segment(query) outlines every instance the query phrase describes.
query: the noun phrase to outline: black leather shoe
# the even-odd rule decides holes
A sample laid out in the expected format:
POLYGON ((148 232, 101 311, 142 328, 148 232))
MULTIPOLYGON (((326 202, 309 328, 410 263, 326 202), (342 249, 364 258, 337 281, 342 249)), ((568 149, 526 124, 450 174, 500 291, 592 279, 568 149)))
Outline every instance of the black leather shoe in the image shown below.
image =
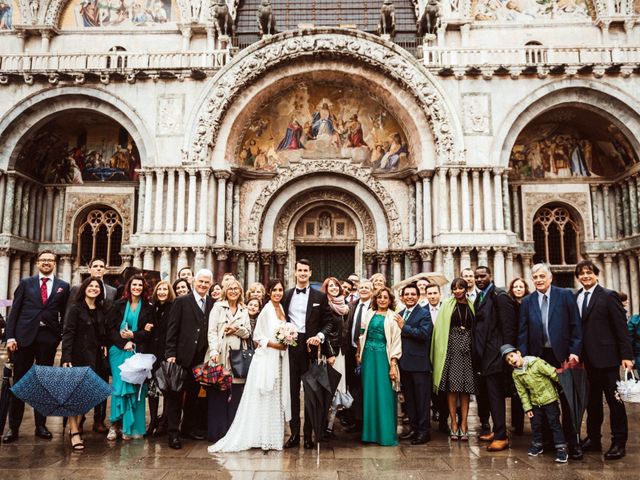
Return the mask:
POLYGON ((36 436, 40 438, 49 440, 52 439, 52 435, 50 431, 44 426, 38 426, 40 427, 36 427, 35 434, 36 436))
POLYGON ((311 440, 305 440, 304 443, 304 449, 308 449, 306 450, 312 449, 315 447, 315 443, 311 440))
POLYGON ((5 435, 3 436, 2 441, 4 443, 11 443, 17 440, 19 436, 18 434, 18 430, 15 430, 9 429, 5 435))
POLYGON ((483 423, 482 425, 481 423, 481 428, 479 434, 479 436, 482 436, 487 435, 491 433, 491 425, 487 423, 483 423))
POLYGON ((431 440, 431 437, 429 433, 425 433, 427 434, 417 434, 413 440, 412 438, 411 444, 414 445, 426 444, 427 443, 431 440))
POLYGON ((582 447, 583 452, 601 452, 602 450, 602 446, 600 442, 596 442, 587 437, 581 444, 581 449, 582 447))
POLYGON ((345 431, 348 433, 360 433, 361 431, 361 427, 359 424, 355 423, 349 426, 350 427, 345 428, 345 431))
POLYGON ((283 447, 286 449, 297 447, 300 445, 300 436, 297 434, 293 435, 290 436, 290 437, 284 445, 283 447))
POLYGON ((178 450, 182 448, 182 446, 181 441, 179 437, 170 437, 168 443, 170 448, 178 450))
POLYGON ((191 431, 193 432, 188 432, 186 435, 186 437, 194 440, 200 441, 205 439, 205 435, 202 434, 202 433, 195 431, 191 431))
POLYGON ((574 447, 569 447, 569 458, 572 460, 582 460, 583 458, 583 452, 581 447, 579 446, 572 446, 574 447))
POLYGON ((612 444, 609 450, 603 455, 606 460, 617 460, 623 458, 626 454, 625 447, 616 444, 612 444))
POLYGON ((401 440, 412 440, 417 437, 417 432, 413 431, 414 430, 409 430, 409 431, 405 433, 400 435, 399 438, 401 440))

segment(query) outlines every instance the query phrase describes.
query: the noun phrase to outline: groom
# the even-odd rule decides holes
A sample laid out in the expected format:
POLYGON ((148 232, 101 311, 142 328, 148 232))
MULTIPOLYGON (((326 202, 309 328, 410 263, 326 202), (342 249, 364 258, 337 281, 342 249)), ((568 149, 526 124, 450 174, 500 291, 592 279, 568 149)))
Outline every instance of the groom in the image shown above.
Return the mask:
MULTIPOLYGON (((292 417, 290 423, 291 436, 285 444, 284 448, 298 447, 300 443, 300 387, 302 375, 308 370, 311 360, 317 358, 317 349, 313 347, 321 348, 325 355, 330 356, 329 343, 324 341, 331 330, 331 314, 326 295, 310 287, 310 280, 312 272, 309 261, 304 259, 298 259, 295 266, 295 274, 296 286, 285 293, 283 305, 287 321, 292 322, 298 331, 298 337, 297 346, 290 346, 289 351, 291 406, 292 417), (309 344, 311 352, 306 351, 309 344)), ((309 415, 305 411, 304 436, 304 449, 314 449, 314 443, 312 439, 312 426, 308 419, 309 415)))

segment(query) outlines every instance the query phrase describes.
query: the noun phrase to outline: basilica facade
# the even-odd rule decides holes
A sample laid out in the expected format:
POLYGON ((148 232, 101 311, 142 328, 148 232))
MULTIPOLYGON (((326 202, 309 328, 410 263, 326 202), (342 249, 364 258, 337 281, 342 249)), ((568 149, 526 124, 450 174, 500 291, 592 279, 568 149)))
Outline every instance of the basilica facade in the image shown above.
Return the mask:
POLYGON ((289 278, 296 257, 310 257, 316 276, 384 273, 392 284, 420 271, 442 271, 450 280, 463 266, 490 265, 500 287, 516 276, 529 277, 530 266, 539 261, 550 262, 558 285, 573 286, 573 267, 581 258, 592 258, 601 268, 601 283, 630 295, 632 312, 639 313, 640 198, 640 2, 632 0, 407 0, 403 1, 247 0, 0 0, 0 279, 0 299, 9 299, 20 278, 34 272, 35 252, 46 247, 59 254, 58 274, 77 283, 91 257, 103 256, 113 277, 134 265, 173 279, 181 266, 212 267, 217 277, 231 270, 247 283, 275 276, 289 278))

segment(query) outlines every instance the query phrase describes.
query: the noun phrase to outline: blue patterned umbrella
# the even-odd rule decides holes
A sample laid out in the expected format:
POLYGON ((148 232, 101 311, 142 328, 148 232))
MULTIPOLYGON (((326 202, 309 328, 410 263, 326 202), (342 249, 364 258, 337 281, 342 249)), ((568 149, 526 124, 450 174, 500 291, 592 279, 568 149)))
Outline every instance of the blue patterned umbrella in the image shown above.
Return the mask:
POLYGON ((11 389, 13 394, 45 416, 60 416, 67 417, 84 414, 103 401, 112 393, 111 387, 103 380, 89 367, 54 367, 34 365, 11 389))

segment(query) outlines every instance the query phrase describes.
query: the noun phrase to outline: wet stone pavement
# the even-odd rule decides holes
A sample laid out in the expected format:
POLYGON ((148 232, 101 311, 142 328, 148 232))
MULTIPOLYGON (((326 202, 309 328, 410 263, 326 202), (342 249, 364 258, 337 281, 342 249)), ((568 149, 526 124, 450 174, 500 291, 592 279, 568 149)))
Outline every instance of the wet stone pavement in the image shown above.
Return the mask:
MULTIPOLYGON (((630 434, 626 457, 616 462, 605 462, 601 454, 587 453, 583 461, 571 461, 564 466, 553 463, 553 452, 534 458, 528 457, 529 427, 525 427, 525 435, 512 437, 511 450, 491 454, 473 436, 468 444, 449 441, 446 435, 434 431, 430 444, 418 446, 381 447, 361 444, 357 435, 338 431, 336 439, 321 445, 319 462, 315 452, 302 449, 263 453, 259 450, 212 456, 207 453, 208 442, 184 440, 182 450, 170 450, 165 438, 110 442, 104 436, 91 432, 92 418, 87 419, 84 438, 86 447, 84 452, 72 452, 68 435, 63 437, 61 418, 48 418, 47 425, 55 437, 50 442, 33 436, 34 425, 32 409, 27 407, 19 439, 16 443, 0 446, 0 478, 13 480, 88 479, 139 479, 162 480, 185 479, 237 479, 248 480, 277 479, 353 480, 396 479, 479 479, 576 479, 619 480, 640 478, 640 404, 628 406, 630 434)), ((478 427, 473 407, 469 417, 471 430, 478 427)), ((608 448, 608 427, 604 427, 604 447, 608 448)))

